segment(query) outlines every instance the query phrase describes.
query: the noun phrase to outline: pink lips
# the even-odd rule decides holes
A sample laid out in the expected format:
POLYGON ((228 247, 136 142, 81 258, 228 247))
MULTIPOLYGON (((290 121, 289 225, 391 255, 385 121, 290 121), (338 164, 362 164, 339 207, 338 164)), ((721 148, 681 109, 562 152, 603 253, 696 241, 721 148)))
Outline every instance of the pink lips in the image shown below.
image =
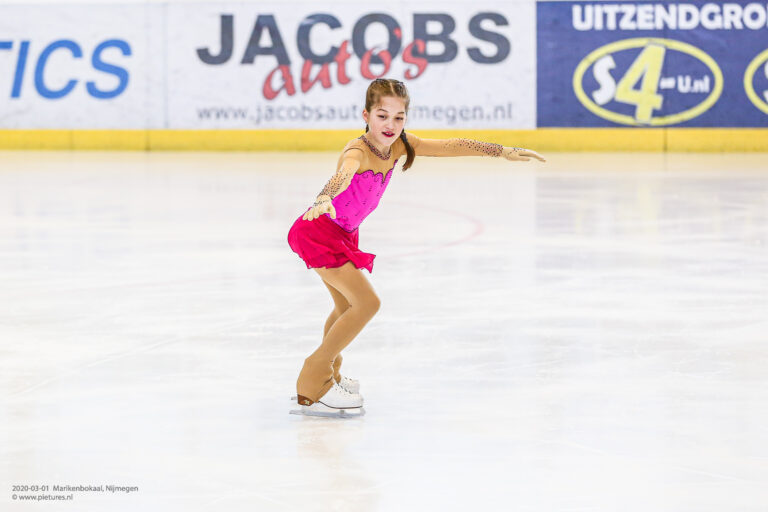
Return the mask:
POLYGON ((388 132, 381 132, 387 137, 393 137, 394 135, 394 133, 388 134, 388 132))

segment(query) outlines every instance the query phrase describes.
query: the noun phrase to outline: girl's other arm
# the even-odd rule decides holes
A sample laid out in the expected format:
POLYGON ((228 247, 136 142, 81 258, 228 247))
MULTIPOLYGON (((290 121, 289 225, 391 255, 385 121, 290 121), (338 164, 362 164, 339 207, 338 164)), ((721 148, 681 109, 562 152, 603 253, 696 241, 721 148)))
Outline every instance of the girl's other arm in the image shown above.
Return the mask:
POLYGON ((502 156, 510 160, 528 160, 530 156, 545 161, 542 157, 533 151, 520 148, 509 148, 495 143, 491 143, 462 138, 438 139, 422 139, 411 134, 407 134, 407 139, 414 149, 416 156, 491 156, 498 157, 502 156))
POLYGON ((462 138, 438 139, 423 139, 409 133, 407 139, 415 151, 416 156, 481 156, 485 155, 498 157, 502 155, 503 146, 498 144, 482 142, 474 140, 462 138))
POLYGON ((306 212, 302 218, 306 220, 314 220, 324 213, 329 213, 333 219, 336 217, 335 209, 332 204, 331 200, 342 192, 349 186, 356 171, 360 168, 362 151, 352 147, 345 155, 338 170, 330 179, 321 191, 312 207, 306 212))

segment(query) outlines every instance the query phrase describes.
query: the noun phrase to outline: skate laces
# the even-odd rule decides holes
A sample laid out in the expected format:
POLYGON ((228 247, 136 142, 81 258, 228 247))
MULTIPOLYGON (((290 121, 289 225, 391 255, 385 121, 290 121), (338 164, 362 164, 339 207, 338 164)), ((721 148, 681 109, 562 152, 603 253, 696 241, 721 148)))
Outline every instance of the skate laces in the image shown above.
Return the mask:
MULTIPOLYGON (((357 394, 350 391, 349 391, 342 386, 337 383, 336 382, 336 387, 338 388, 341 393, 346 395, 353 396, 357 394)), ((343 381, 343 376, 342 379, 343 381)))

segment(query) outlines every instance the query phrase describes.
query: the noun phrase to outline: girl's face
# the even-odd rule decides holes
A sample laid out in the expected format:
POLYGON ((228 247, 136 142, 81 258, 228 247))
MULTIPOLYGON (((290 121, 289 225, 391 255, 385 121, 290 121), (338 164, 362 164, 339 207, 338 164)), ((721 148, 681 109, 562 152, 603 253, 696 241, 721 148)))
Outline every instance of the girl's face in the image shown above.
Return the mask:
POLYGON ((399 138, 404 126, 406 120, 405 105, 404 100, 398 97, 389 96, 385 96, 380 98, 380 104, 372 107, 372 112, 363 111, 363 117, 369 127, 369 131, 365 134, 367 139, 372 139, 382 145, 386 146, 390 145, 399 138))

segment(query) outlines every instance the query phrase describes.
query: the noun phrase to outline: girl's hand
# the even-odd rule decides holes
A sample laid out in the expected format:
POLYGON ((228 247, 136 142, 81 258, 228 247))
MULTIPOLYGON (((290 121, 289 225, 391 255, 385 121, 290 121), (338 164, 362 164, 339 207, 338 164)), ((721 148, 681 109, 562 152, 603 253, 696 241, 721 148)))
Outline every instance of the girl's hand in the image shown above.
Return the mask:
POLYGON ((536 152, 535 151, 522 148, 514 147, 503 147, 501 156, 506 159, 512 161, 529 161, 531 157, 535 158, 542 162, 546 161, 543 157, 536 152))
POLYGON ((326 195, 323 199, 319 200, 303 215, 302 219, 311 221, 317 219, 321 215, 325 213, 329 213, 332 218, 336 219, 336 212, 330 198, 329 199, 326 195))

